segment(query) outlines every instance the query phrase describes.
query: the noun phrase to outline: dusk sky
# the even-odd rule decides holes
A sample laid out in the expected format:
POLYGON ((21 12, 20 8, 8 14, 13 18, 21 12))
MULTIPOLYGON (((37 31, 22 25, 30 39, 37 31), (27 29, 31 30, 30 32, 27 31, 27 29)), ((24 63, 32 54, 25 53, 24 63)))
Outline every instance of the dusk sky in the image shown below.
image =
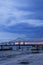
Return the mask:
POLYGON ((5 41, 14 40, 14 39, 19 37, 20 38, 42 38, 43 40, 43 0, 0 0, 0 41, 5 41))

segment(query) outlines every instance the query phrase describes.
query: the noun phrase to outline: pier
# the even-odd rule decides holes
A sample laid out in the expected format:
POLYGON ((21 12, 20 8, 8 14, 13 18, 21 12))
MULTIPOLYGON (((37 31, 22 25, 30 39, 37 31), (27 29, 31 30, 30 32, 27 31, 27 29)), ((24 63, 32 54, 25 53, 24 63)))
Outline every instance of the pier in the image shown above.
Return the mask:
POLYGON ((13 46, 15 48, 16 46, 16 51, 18 49, 22 49, 26 48, 27 49, 31 48, 31 49, 33 52, 38 51, 43 51, 43 42, 8 42, 4 43, 0 43, 0 50, 13 50, 13 46))

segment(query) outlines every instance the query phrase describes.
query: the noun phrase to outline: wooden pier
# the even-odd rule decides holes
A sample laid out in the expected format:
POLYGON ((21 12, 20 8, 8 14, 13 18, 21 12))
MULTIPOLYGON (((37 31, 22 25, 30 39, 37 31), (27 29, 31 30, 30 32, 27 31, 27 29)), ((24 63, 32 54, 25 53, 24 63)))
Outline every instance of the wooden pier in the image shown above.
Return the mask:
POLYGON ((1 42, 0 46, 0 50, 13 50, 13 47, 17 46, 16 47, 18 46, 18 49, 23 49, 20 47, 22 47, 26 46, 24 47, 31 46, 33 47, 31 49, 34 53, 34 51, 38 51, 43 50, 43 42, 17 42, 11 43, 13 42, 6 42, 8 43, 4 43, 2 44, 1 42))

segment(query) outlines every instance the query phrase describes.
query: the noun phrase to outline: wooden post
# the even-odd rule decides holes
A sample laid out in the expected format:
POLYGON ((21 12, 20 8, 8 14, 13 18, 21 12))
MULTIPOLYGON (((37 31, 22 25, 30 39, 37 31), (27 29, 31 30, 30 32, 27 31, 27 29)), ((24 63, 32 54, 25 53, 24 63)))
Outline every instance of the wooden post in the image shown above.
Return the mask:
POLYGON ((19 44, 19 49, 21 49, 20 45, 20 41, 19 44))

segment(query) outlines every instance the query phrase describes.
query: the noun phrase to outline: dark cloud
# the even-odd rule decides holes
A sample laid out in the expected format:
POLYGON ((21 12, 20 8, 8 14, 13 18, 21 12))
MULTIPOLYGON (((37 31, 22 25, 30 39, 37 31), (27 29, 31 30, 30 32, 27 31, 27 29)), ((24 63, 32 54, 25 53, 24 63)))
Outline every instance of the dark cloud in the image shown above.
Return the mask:
POLYGON ((43 26, 39 26, 35 27, 29 24, 25 23, 18 23, 20 24, 16 24, 15 26, 8 27, 10 28, 5 29, 6 32, 10 32, 15 34, 16 33, 22 35, 20 34, 24 34, 26 37, 31 38, 43 38, 43 26))

